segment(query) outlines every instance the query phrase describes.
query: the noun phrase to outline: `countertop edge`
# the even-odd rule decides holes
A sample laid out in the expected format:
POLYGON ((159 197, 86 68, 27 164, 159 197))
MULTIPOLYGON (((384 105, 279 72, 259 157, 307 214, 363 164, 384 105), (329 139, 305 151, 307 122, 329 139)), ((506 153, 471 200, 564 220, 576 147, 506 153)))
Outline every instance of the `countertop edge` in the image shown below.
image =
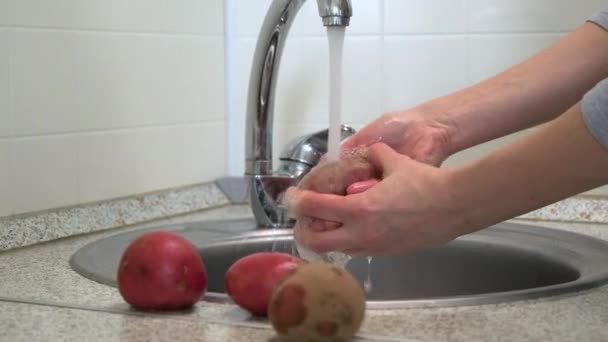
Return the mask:
MULTIPOLYGON (((226 205, 247 203, 247 185, 244 177, 224 177, 211 182, 198 184, 180 188, 93 203, 18 216, 0 217, 0 252, 66 237, 117 228, 199 211, 226 205)), ((569 198, 517 217, 515 219, 530 221, 585 223, 608 223, 608 197, 581 195, 569 198)))
POLYGON ((72 236, 122 227, 218 207, 233 204, 223 191, 214 182, 198 184, 186 187, 94 203, 25 215, 4 217, 0 218, 0 252, 72 236))

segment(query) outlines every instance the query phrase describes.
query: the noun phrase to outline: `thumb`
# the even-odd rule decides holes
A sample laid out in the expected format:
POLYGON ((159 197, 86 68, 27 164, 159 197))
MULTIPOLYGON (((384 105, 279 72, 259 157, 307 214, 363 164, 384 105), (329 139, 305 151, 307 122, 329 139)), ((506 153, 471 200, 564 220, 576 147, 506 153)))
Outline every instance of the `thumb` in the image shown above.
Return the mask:
POLYGON ((377 143, 369 147, 367 155, 368 160, 373 167, 383 173, 383 178, 384 178, 394 172, 398 167, 399 161, 405 158, 409 159, 409 157, 402 155, 395 151, 387 145, 383 143, 377 143))

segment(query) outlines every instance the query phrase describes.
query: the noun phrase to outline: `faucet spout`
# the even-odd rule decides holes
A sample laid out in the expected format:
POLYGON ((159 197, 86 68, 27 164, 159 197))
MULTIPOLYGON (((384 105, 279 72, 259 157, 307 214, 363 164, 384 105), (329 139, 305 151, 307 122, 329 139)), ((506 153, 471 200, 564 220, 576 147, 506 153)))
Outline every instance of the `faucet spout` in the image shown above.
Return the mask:
MULTIPOLYGON (((259 226, 274 227, 289 226, 293 224, 278 207, 277 199, 288 186, 295 185, 301 175, 287 175, 273 171, 273 152, 272 152, 275 93, 279 67, 288 32, 298 12, 306 0, 273 0, 265 17, 258 39, 251 71, 246 111, 246 146, 245 175, 251 179, 251 204, 259 226)), ((319 13, 325 26, 348 26, 352 13, 351 0, 317 0, 319 13)))
POLYGON ((352 9, 351 0, 317 0, 319 13, 323 21, 323 26, 348 26, 352 15, 352 9))

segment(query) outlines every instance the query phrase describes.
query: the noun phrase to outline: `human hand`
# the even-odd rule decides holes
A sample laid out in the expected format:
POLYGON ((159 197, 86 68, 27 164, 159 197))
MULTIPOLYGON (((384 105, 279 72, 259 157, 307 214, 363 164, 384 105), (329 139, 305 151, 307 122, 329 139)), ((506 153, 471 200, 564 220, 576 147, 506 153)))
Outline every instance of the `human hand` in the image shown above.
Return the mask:
MULTIPOLYGON (((344 152, 338 161, 328 162, 324 160, 305 175, 298 185, 298 189, 325 194, 343 195, 364 191, 377 182, 380 175, 374 167, 367 160, 367 148, 363 148, 344 152)), ((292 214, 296 218, 301 221, 305 220, 310 221, 310 228, 319 231, 333 229, 339 226, 340 223, 301 217, 297 217, 292 214)), ((287 194, 287 198, 294 191, 290 188, 287 194)))
POLYGON ((448 119, 420 106, 400 112, 387 113, 366 126, 342 144, 342 150, 346 151, 369 146, 380 142, 387 145, 396 151, 417 161, 432 165, 438 166, 451 154, 450 139, 450 128, 448 119))
POLYGON ((449 193, 451 177, 451 170, 441 169, 415 161, 408 157, 398 153, 385 144, 379 143, 368 148, 367 159, 372 168, 380 172, 381 181, 366 191, 346 196, 292 188, 289 192, 289 206, 298 218, 311 218, 297 221, 294 231, 295 239, 304 246, 318 252, 340 251, 352 255, 375 255, 400 254, 447 242, 465 233, 462 227, 467 226, 460 223, 459 204, 449 193), (314 224, 322 221, 339 223, 337 229, 315 229, 314 224))

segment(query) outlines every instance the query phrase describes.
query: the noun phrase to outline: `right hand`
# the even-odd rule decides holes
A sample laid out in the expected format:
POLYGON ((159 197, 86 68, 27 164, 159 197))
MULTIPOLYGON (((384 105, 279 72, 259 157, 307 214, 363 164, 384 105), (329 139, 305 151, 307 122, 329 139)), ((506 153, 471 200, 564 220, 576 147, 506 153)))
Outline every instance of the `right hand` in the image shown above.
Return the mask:
MULTIPOLYGON (((399 153, 407 156, 416 161, 435 166, 439 166, 451 154, 450 141, 450 126, 435 119, 421 107, 416 107, 405 111, 387 113, 369 124, 342 144, 342 150, 346 151, 364 147, 368 147, 376 143, 384 143, 399 153)), ((351 184, 346 191, 348 195, 364 192, 379 182, 376 178, 366 181, 358 182, 351 184)), ((450 122, 445 117, 444 122, 450 122)))
POLYGON ((402 254, 444 243, 468 232, 469 228, 475 228, 466 215, 467 203, 457 196, 460 192, 453 192, 456 188, 455 173, 452 169, 435 167, 415 161, 408 157, 398 153, 386 145, 379 143, 371 146, 368 150, 367 160, 372 170, 376 170, 381 181, 372 188, 362 193, 346 196, 295 188, 289 190, 289 206, 297 219, 294 234, 296 241, 303 246, 319 253, 338 251, 353 255, 383 255, 402 254), (330 222, 335 223, 333 227, 321 227, 320 222, 330 222))
POLYGON ((435 166, 439 166, 451 154, 450 141, 450 128, 448 124, 432 118, 432 116, 426 114, 424 109, 418 107, 404 111, 388 113, 373 121, 343 143, 342 150, 350 150, 359 147, 367 147, 380 142, 386 144, 394 150, 417 161, 435 166))

